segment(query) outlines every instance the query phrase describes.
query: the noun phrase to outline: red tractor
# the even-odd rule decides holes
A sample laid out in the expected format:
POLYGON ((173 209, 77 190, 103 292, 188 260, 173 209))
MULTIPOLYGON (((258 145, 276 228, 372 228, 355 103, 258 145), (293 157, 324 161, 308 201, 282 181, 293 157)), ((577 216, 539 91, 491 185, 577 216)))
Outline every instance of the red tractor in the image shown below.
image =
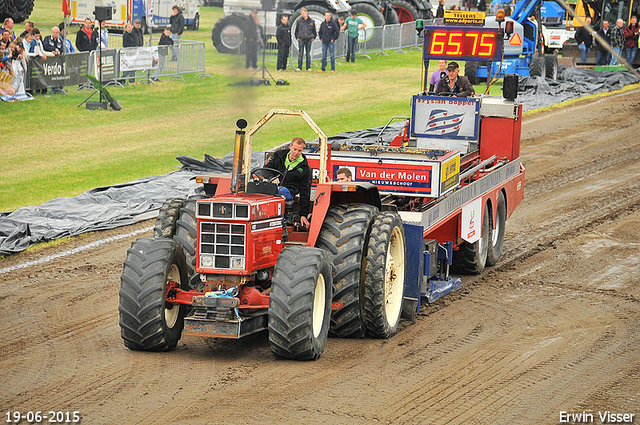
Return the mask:
POLYGON ((174 349, 182 333, 223 338, 239 338, 268 328, 272 352, 279 357, 297 359, 317 359, 323 351, 329 332, 341 337, 361 337, 368 333, 385 339, 395 334, 400 320, 403 300, 405 255, 403 224, 398 212, 383 211, 377 186, 366 183, 326 183, 327 138, 305 112, 273 110, 245 135, 245 120, 238 121, 233 172, 231 176, 212 175, 201 178, 211 197, 168 203, 158 221, 156 236, 171 236, 137 240, 129 250, 124 265, 120 295, 120 322, 125 345, 131 349, 161 351, 174 349), (275 184, 258 177, 260 169, 251 169, 251 135, 272 117, 279 114, 302 116, 311 126, 320 138, 320 175, 313 204, 313 214, 308 231, 298 229, 295 222, 287 221, 288 209, 275 184))

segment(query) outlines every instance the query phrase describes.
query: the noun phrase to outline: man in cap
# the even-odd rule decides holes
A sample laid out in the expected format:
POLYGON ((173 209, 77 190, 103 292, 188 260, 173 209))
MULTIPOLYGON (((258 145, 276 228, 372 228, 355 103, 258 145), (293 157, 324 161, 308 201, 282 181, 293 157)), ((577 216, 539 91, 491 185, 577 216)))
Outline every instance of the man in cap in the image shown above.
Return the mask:
POLYGON ((133 36, 136 46, 140 47, 144 46, 144 36, 143 32, 141 28, 141 22, 139 18, 134 21, 134 25, 132 31, 133 36))
POLYGON ((459 65, 455 62, 450 62, 447 66, 447 75, 439 81, 435 94, 446 93, 452 93, 453 96, 460 97, 469 97, 474 95, 475 91, 468 78, 459 75, 459 65))

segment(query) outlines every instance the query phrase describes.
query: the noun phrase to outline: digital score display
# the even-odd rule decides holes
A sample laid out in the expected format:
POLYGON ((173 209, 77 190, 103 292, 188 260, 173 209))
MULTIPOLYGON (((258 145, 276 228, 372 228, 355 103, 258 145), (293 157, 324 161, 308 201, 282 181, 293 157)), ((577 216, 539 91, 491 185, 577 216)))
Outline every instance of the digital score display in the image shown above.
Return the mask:
POLYGON ((424 59, 445 60, 476 61, 500 61, 503 43, 498 28, 468 27, 428 27, 424 29, 424 59))

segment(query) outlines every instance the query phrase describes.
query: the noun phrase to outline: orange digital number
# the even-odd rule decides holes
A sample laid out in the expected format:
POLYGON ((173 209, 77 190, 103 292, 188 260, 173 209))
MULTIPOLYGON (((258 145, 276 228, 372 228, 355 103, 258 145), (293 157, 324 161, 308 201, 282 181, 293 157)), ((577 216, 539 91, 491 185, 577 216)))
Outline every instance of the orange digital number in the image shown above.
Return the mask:
POLYGON ((476 56, 477 52, 478 38, 479 34, 477 33, 466 33, 465 36, 468 37, 473 38, 473 45, 471 53, 471 56, 476 56))
POLYGON ((460 40, 462 36, 462 32, 449 32, 448 43, 446 53, 448 55, 458 56, 461 55, 461 44, 460 40))
POLYGON ((477 56, 484 57, 492 57, 494 52, 495 38, 495 34, 491 33, 486 33, 482 35, 480 42, 480 48, 477 56))
POLYGON ((430 48, 430 54, 436 55, 440 55, 444 54, 446 35, 448 34, 444 31, 434 31, 431 41, 430 48), (438 41, 438 38, 442 38, 442 41, 438 41))

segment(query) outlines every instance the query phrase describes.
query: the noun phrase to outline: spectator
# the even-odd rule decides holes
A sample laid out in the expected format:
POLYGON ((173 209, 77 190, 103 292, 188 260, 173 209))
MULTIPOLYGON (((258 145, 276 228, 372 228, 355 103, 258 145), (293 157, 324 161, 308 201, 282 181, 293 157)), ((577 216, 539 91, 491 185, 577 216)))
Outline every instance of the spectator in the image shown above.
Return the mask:
POLYGON ((458 5, 453 5, 451 8, 452 11, 458 11, 460 10, 458 5))
POLYGON ((346 167, 342 167, 337 170, 336 175, 336 181, 341 182, 348 182, 352 181, 352 173, 350 169, 346 167))
POLYGON ((638 23, 638 19, 635 15, 630 18, 630 23, 628 27, 624 30, 625 43, 626 53, 627 62, 632 66, 636 55, 638 50, 638 38, 640 29, 640 25, 638 23))
POLYGON ((56 55, 52 52, 49 52, 44 49, 44 46, 42 41, 40 32, 38 28, 34 28, 33 32, 32 30, 33 39, 35 42, 34 49, 34 53, 36 53, 36 58, 39 54, 42 58, 44 60, 48 57, 52 57, 56 55))
POLYGON ((31 21, 26 21, 25 24, 25 29, 20 35, 20 37, 24 39, 25 38, 27 34, 32 34, 33 29, 35 28, 35 24, 31 21))
POLYGON ((297 71, 302 71, 302 65, 303 57, 306 51, 306 70, 311 72, 311 46, 313 41, 317 36, 315 24, 314 20, 308 16, 308 12, 306 8, 302 8, 300 11, 301 19, 298 18, 295 33, 295 37, 299 44, 298 65, 297 71))
POLYGON ((249 19, 247 25, 244 35, 246 43, 246 68, 257 69, 258 53, 261 40, 261 29, 259 25, 259 20, 257 15, 257 11, 252 11, 249 19))
POLYGON ((433 92, 438 85, 439 81, 447 75, 447 64, 445 60, 438 60, 438 70, 434 71, 431 76, 430 81, 429 88, 429 92, 433 92))
POLYGON ((285 197, 285 201, 292 201, 298 193, 301 221, 304 226, 309 227, 308 217, 310 213, 311 170, 306 158, 302 152, 305 146, 305 142, 303 138, 299 137, 294 137, 289 147, 276 151, 265 167, 276 170, 284 174, 281 182, 279 177, 274 180, 274 183, 280 186, 280 194, 285 197))
POLYGON ((439 4, 436 13, 436 18, 444 18, 444 14, 445 0, 439 0, 439 4))
POLYGON ((591 35, 587 29, 591 24, 591 18, 586 16, 585 20, 585 24, 576 31, 575 35, 575 39, 578 44, 580 50, 582 54, 582 64, 586 64, 587 58, 593 44, 591 35))
POLYGON ((60 31, 58 27, 52 27, 52 34, 44 38, 43 44, 45 51, 53 53, 55 57, 56 56, 60 55, 63 49, 62 41, 60 37, 60 31))
POLYGON ((33 51, 36 43, 33 39, 33 38, 32 34, 28 33, 27 33, 23 39, 23 46, 25 54, 29 57, 36 57, 36 55, 34 51, 33 51))
POLYGON ((162 35, 158 44, 158 67, 155 72, 153 78, 154 81, 159 82, 159 77, 165 67, 166 63, 166 58, 168 54, 168 46, 172 46, 174 42, 171 38, 171 31, 170 27, 166 27, 164 30, 162 35))
POLYGON ((291 28, 288 24, 289 17, 286 15, 281 16, 281 24, 277 28, 276 33, 276 37, 278 45, 278 49, 277 70, 286 70, 289 53, 291 42, 291 28))
POLYGON ((616 23, 616 27, 612 28, 610 42, 612 48, 617 55, 612 55, 610 65, 618 65, 619 61, 617 56, 621 56, 625 41, 623 28, 624 22, 622 19, 618 19, 616 23))
POLYGON ((11 37, 11 31, 7 29, 3 29, 5 30, 2 30, 2 35, 0 39, 0 50, 5 50, 9 48, 9 44, 13 41, 11 37))
POLYGON ((6 18, 4 21, 3 25, 0 29, 1 32, 4 32, 4 30, 8 30, 10 32, 11 36, 11 41, 14 41, 16 37, 15 38, 15 33, 13 29, 14 25, 14 22, 12 18, 6 18))
POLYGON ((486 0, 478 0, 477 5, 478 12, 479 11, 484 12, 486 12, 487 8, 487 5, 486 0))
POLYGON ((317 72, 323 73, 326 71, 327 61, 327 50, 329 51, 331 63, 331 72, 335 74, 335 40, 338 38, 340 30, 336 21, 333 20, 331 12, 327 11, 325 14, 325 19, 322 23, 319 30, 319 37, 322 41, 322 69, 317 72))
POLYGON ((68 37, 68 30, 65 25, 64 22, 61 22, 58 27, 59 27, 60 31, 64 36, 64 41, 66 45, 66 48, 65 53, 75 53, 76 51, 68 37))
POLYGON ((98 31, 92 28, 93 24, 91 18, 86 18, 84 21, 84 26, 77 32, 76 39, 76 46, 79 52, 87 52, 95 50, 98 48, 97 39, 98 31))
POLYGON ((24 78, 26 71, 26 55, 23 48, 22 38, 18 38, 10 45, 11 51, 11 68, 13 73, 12 84, 16 94, 25 94, 24 83, 24 78))
POLYGON ((175 46, 179 44, 179 41, 184 30, 185 20, 178 6, 174 5, 172 8, 172 16, 170 17, 171 37, 174 41, 174 45, 172 48, 172 56, 171 60, 176 62, 178 54, 178 48, 175 46))
POLYGON ((141 47, 145 46, 144 45, 144 36, 143 32, 141 28, 141 22, 139 18, 134 21, 134 25, 132 31, 136 45, 136 46, 141 47))
POLYGON ((94 30, 98 32, 97 37, 97 43, 103 45, 100 47, 104 50, 108 50, 109 49, 108 42, 108 32, 107 28, 102 28, 102 31, 97 28, 94 30))
MULTIPOLYGON (((123 47, 126 48, 137 47, 135 39, 132 30, 133 28, 131 23, 127 23, 125 27, 125 31, 123 34, 123 47)), ((122 77, 126 79, 128 76, 130 84, 135 84, 135 71, 123 71, 122 77)))
MULTIPOLYGON (((598 42, 597 53, 597 57, 596 64, 597 66, 609 64, 611 59, 609 51, 607 49, 606 45, 602 45, 598 42)), ((609 27, 609 21, 605 19, 602 23, 602 28, 598 31, 598 35, 604 39, 608 43, 606 44, 611 44, 611 35, 612 31, 609 27)))
POLYGON ((467 78, 463 76, 459 76, 459 65, 455 62, 450 62, 447 67, 447 75, 439 81, 436 90, 436 94, 445 93, 451 93, 456 97, 467 97, 475 95, 475 90, 467 78))
POLYGON ((352 9, 350 18, 346 19, 345 23, 342 28, 347 30, 348 45, 346 57, 346 61, 355 62, 357 48, 358 44, 359 30, 366 28, 366 24, 361 19, 357 17, 357 10, 352 9))

